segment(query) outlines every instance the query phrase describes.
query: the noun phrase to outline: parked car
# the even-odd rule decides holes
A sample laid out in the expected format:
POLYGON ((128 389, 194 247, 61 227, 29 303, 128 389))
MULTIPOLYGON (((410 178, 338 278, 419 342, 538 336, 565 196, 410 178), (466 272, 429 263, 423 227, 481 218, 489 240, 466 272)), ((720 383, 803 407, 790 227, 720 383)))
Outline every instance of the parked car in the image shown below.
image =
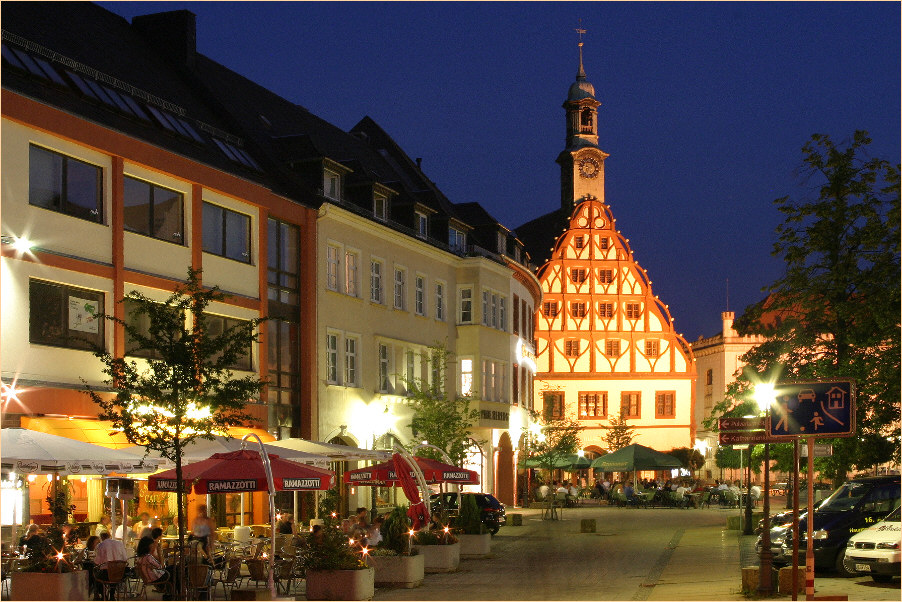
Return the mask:
MULTIPOLYGON (((832 569, 842 576, 853 576, 855 571, 849 571, 844 564, 845 550, 850 537, 881 521, 900 504, 900 475, 879 477, 854 478, 844 484, 818 506, 813 515, 813 545, 816 568, 832 569)), ((778 564, 791 562, 792 540, 791 531, 784 537, 779 555, 774 555, 778 564)), ((808 516, 799 520, 800 550, 805 550, 807 545, 806 533, 808 516)))
POLYGON ((902 557, 902 522, 900 522, 900 507, 898 506, 883 520, 852 536, 849 540, 845 549, 844 564, 847 571, 860 573, 869 574, 875 582, 891 582, 894 576, 900 577, 900 557, 902 557))
MULTIPOLYGON (((488 531, 493 535, 499 531, 500 527, 506 524, 505 506, 492 495, 487 493, 461 492, 459 496, 474 496, 477 504, 481 511, 482 522, 488 531)), ((440 494, 433 494, 430 499, 434 507, 439 506, 447 511, 450 518, 458 515, 458 492, 445 492, 440 494)))

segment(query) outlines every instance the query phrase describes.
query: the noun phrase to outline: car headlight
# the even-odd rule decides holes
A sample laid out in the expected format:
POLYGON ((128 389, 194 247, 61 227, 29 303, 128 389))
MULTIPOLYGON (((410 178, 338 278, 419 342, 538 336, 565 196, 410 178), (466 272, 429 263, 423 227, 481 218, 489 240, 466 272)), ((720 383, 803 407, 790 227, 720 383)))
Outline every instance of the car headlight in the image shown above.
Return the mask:
POLYGON ((818 540, 819 539, 827 539, 830 533, 826 530, 820 529, 822 530, 818 530, 814 531, 812 535, 812 539, 818 540))
POLYGON ((900 542, 882 542, 876 544, 875 549, 883 549, 900 550, 900 542))
POLYGON ((847 542, 846 547, 849 548, 855 548, 855 542, 851 541, 851 540, 847 542))

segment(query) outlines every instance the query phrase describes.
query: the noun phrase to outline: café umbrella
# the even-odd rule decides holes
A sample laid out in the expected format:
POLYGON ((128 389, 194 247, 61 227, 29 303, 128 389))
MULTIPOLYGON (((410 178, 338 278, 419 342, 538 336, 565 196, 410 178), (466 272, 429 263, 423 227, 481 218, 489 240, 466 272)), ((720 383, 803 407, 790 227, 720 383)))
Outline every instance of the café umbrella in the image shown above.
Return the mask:
MULTIPOLYGON (((414 456, 413 458, 427 483, 449 483, 461 485, 471 484, 475 485, 479 484, 479 477, 477 472, 428 458, 414 456)), ((344 482, 362 485, 395 485, 399 481, 394 460, 370 466, 344 472, 344 482)), ((408 468, 408 473, 413 477, 413 470, 408 468)))
POLYGON ((412 530, 419 530, 420 526, 428 523, 429 518, 425 503, 421 498, 415 477, 412 473, 411 468, 407 463, 406 459, 400 454, 396 453, 393 457, 393 462, 395 466, 395 471, 399 478, 399 482, 404 494, 410 502, 410 506, 407 513, 412 522, 412 530))
POLYGON ((683 467, 682 463, 678 458, 639 444, 632 444, 613 452, 599 457, 592 461, 591 468, 610 472, 634 472, 633 480, 635 484, 635 472, 642 470, 663 470, 683 467))

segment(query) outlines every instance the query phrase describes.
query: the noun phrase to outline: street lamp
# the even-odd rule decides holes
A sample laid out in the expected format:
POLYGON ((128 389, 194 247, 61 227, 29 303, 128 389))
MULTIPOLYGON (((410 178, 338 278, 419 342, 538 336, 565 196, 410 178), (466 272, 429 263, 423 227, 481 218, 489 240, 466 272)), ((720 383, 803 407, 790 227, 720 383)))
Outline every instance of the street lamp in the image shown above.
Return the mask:
MULTIPOLYGON (((769 444, 765 439, 764 448, 764 491, 763 514, 763 527, 759 565, 759 583, 757 591, 759 595, 770 595, 773 591, 772 571, 773 561, 773 554, 771 549, 770 528, 769 471, 770 467, 769 444)), ((768 430, 765 435, 769 436, 769 414, 770 408, 775 398, 774 385, 767 383, 762 383, 755 386, 755 398, 760 410, 765 413, 765 425, 768 430)))

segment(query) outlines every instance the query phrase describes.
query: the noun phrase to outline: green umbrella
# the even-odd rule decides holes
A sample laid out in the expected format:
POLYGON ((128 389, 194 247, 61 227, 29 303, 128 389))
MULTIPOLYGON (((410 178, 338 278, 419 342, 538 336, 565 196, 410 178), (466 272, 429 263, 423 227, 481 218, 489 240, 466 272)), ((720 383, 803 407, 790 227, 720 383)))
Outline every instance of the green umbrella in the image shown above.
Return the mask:
MULTIPOLYGON (((573 470, 586 469, 590 468, 591 462, 589 458, 575 454, 569 454, 556 460, 554 464, 553 468, 568 470, 573 470)), ((519 463, 520 468, 547 468, 547 464, 542 463, 536 458, 527 458, 519 463)))
POLYGON ((672 456, 638 444, 632 444, 619 450, 599 457, 591 462, 591 468, 600 469, 606 472, 624 472, 640 470, 659 470, 673 468, 679 468, 683 466, 680 460, 672 456))

